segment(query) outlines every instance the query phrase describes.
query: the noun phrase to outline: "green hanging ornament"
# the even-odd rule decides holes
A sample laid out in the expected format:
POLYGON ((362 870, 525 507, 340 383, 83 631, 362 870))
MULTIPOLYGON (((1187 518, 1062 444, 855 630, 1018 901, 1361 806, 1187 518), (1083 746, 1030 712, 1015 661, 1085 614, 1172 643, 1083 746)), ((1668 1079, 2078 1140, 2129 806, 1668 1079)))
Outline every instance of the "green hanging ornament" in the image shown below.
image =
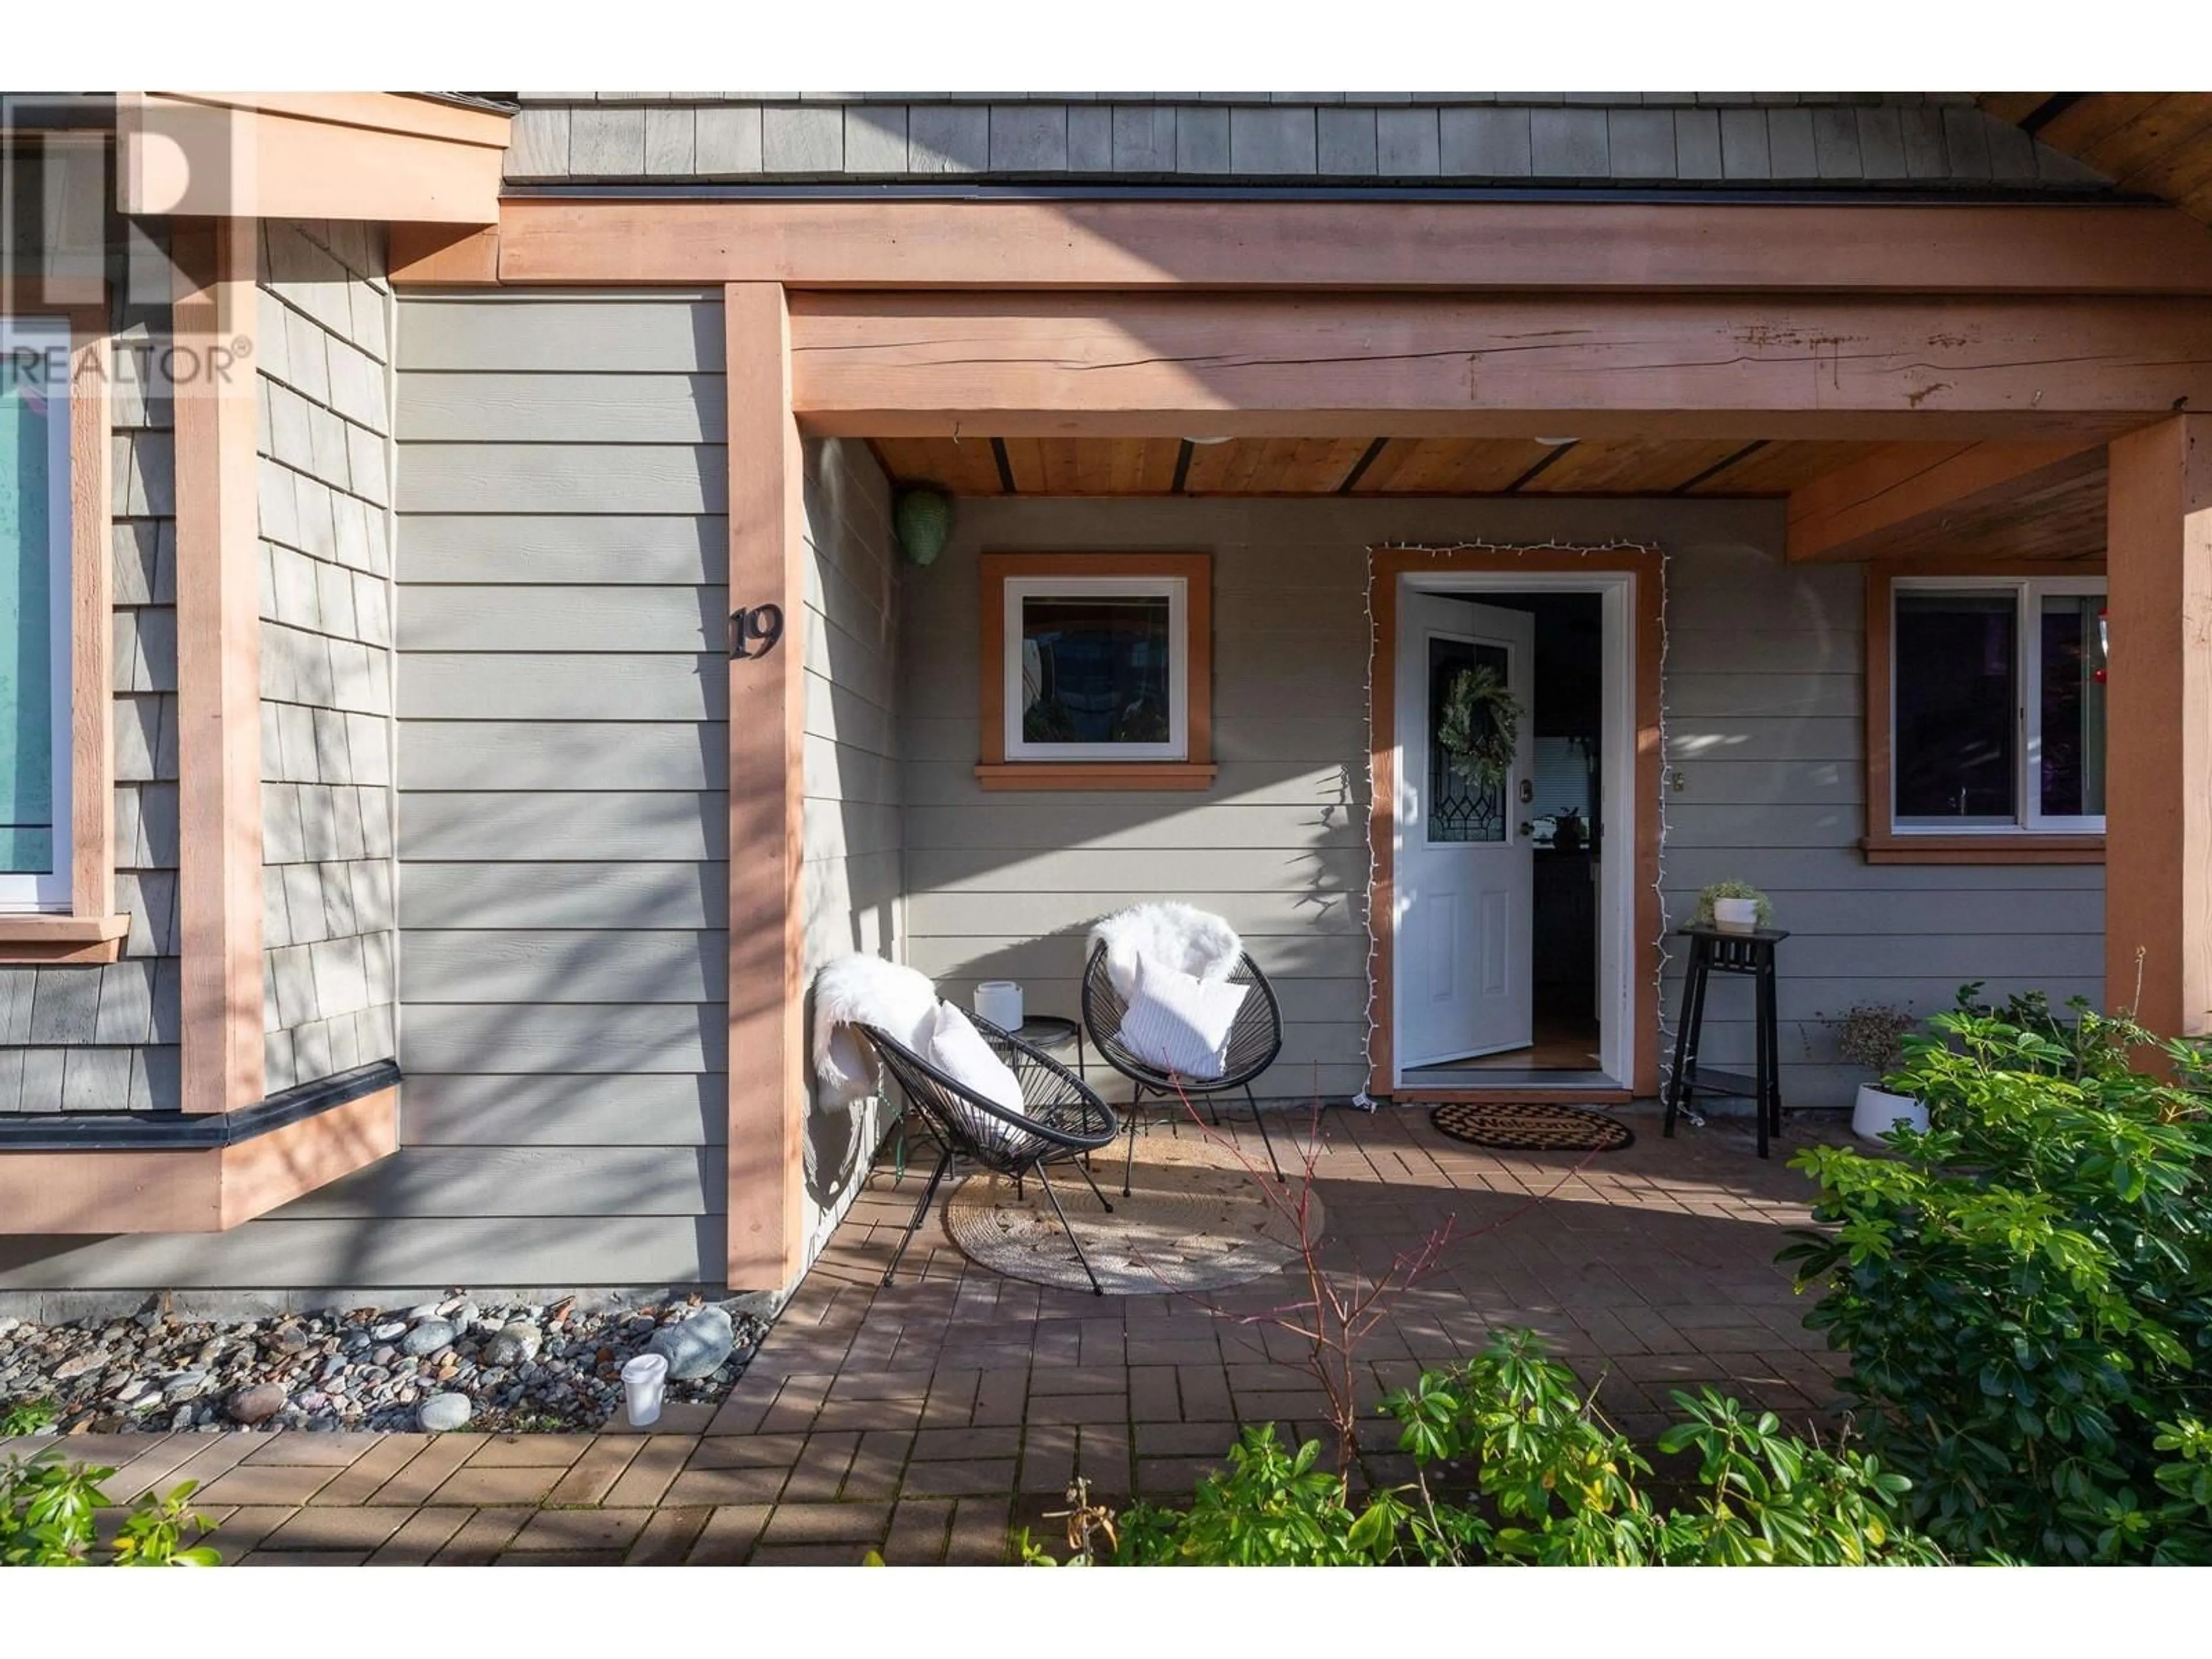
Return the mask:
POLYGON ((909 561, 918 566, 928 566, 937 557, 949 538, 952 520, 951 501, 941 492, 933 488, 917 487, 902 492, 894 504, 895 532, 909 561))

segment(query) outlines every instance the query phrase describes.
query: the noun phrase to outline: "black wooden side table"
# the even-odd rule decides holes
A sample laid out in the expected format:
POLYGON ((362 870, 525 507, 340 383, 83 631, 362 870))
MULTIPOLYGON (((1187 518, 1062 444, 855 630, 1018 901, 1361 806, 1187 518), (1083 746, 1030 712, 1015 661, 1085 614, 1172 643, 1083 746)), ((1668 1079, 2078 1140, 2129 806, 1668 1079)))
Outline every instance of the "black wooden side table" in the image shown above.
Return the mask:
POLYGON ((1079 1079, 1087 1083, 1087 1061, 1082 1026, 1079 1021, 1064 1017, 1046 1015, 1030 1015, 1012 1034, 1035 1047, 1048 1048, 1062 1048, 1072 1040, 1075 1048, 1079 1079))
POLYGON ((1756 1104, 1759 1156, 1769 1157, 1769 1137, 1782 1131, 1777 1027, 1775 947, 1788 932, 1764 928, 1747 933, 1729 932, 1706 926, 1689 926, 1676 932, 1692 940, 1672 1068, 1666 1096, 1662 1135, 1672 1137, 1677 1116, 1696 1092, 1750 1099, 1756 1104), (1755 985, 1755 1071, 1753 1076, 1699 1066, 1698 1051, 1708 983, 1713 973, 1750 975, 1755 985))

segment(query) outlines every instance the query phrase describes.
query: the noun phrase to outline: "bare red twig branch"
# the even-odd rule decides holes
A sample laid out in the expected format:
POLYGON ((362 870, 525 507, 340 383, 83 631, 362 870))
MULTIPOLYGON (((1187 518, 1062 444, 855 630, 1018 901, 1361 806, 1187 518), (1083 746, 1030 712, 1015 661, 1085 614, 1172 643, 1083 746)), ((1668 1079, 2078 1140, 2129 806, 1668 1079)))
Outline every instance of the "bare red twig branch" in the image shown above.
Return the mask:
POLYGON ((1186 1093, 1176 1093, 1190 1121, 1209 1144, 1224 1151, 1250 1176, 1273 1211, 1296 1230, 1297 1273, 1304 1279, 1304 1295, 1291 1302, 1257 1310, 1231 1310, 1195 1291, 1185 1293, 1215 1316, 1242 1326, 1272 1325, 1307 1346, 1301 1364, 1321 1389, 1337 1449, 1340 1475, 1347 1473, 1355 1453, 1360 1409, 1360 1346, 1389 1317, 1400 1297, 1437 1270, 1450 1249, 1513 1223, 1579 1176, 1594 1152, 1577 1161, 1549 1188, 1531 1194, 1503 1215, 1480 1225, 1462 1228, 1455 1212, 1412 1249, 1395 1251, 1389 1266, 1370 1274, 1356 1265, 1334 1266, 1322 1260, 1326 1239, 1316 1220, 1316 1200, 1323 1153, 1321 1101, 1315 1099, 1299 1157, 1298 1179, 1293 1186, 1248 1155, 1238 1141, 1207 1122, 1186 1093))

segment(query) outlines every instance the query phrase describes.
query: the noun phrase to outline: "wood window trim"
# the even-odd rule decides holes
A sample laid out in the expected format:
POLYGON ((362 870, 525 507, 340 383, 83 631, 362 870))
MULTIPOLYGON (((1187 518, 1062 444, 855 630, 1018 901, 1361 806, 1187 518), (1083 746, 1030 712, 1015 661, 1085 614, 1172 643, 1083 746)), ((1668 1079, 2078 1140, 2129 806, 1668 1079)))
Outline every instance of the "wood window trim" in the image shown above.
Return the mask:
POLYGON ((1931 565, 1918 562, 1869 562, 1865 577, 1864 678, 1865 833, 1859 842, 1864 861, 1871 865, 2015 865, 2104 864, 2106 836, 2100 833, 2045 833, 2001 830, 1976 834, 1898 832, 1891 823, 1893 689, 1891 667, 1893 591, 1898 578, 2058 577, 2105 577, 2105 561, 2035 562, 1972 560, 1931 565))
POLYGON ((118 958, 131 918, 115 914, 112 694, 110 380, 111 360, 106 299, 82 304, 40 305, 33 297, 0 291, 0 313, 20 318, 58 317, 70 324, 70 588, 71 592, 70 738, 70 908, 66 913, 0 913, 0 964, 113 962, 118 958))
POLYGON ((1136 551, 1126 553, 986 553, 980 560, 979 701, 980 757, 974 775, 986 791, 1201 791, 1210 787, 1218 774, 1212 747, 1212 616, 1210 553, 1136 551), (1185 581, 1186 757, 1177 761, 1060 761, 1007 758, 1005 734, 1005 584, 1024 577, 1168 577, 1185 581))

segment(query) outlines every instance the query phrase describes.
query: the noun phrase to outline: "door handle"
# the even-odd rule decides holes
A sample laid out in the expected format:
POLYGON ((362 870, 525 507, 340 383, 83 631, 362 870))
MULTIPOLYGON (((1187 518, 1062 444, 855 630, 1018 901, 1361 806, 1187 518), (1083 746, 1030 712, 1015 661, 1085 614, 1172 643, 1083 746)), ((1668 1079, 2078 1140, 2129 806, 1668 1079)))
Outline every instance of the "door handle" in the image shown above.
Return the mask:
POLYGON ((1521 822, 1518 826, 1518 834, 1525 839, 1533 836, 1533 823, 1527 822, 1521 822))

